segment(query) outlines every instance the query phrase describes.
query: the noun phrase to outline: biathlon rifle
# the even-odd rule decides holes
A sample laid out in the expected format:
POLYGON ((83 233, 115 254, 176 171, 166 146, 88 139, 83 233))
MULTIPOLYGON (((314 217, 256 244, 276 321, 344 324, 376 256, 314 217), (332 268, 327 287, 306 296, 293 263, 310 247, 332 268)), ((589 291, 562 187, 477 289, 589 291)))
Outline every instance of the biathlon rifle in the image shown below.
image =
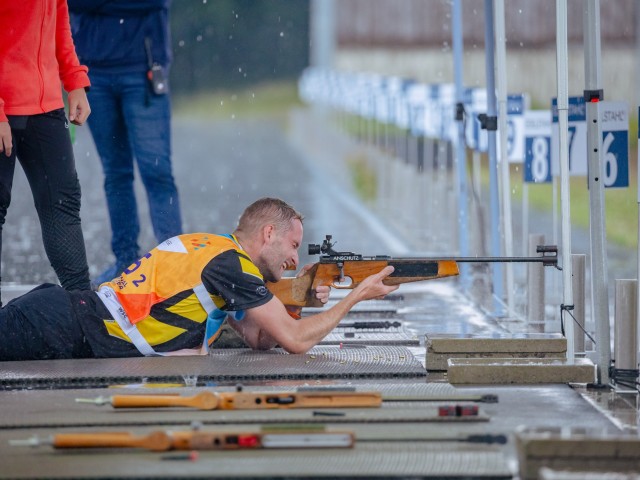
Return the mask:
POLYGON ((321 429, 292 429, 283 431, 249 431, 245 432, 225 431, 203 431, 199 430, 185 431, 154 431, 147 434, 137 435, 130 432, 92 432, 56 434, 44 437, 34 436, 27 439, 9 440, 11 446, 25 446, 36 447, 50 445, 57 449, 82 448, 135 448, 158 452, 174 450, 225 450, 279 448, 321 448, 352 447, 354 443, 354 436, 352 432, 332 432, 321 429))
POLYGON ((543 256, 535 257, 395 257, 381 255, 375 256, 365 256, 351 252, 338 252, 333 249, 332 235, 327 235, 322 244, 309 244, 309 255, 320 255, 319 261, 308 270, 298 277, 285 277, 277 282, 267 282, 268 289, 286 305, 304 307, 322 307, 323 305, 315 296, 315 291, 318 286, 325 285, 339 289, 353 289, 367 277, 377 273, 390 264, 394 268, 394 272, 382 281, 386 285, 398 285, 406 283, 455 276, 459 274, 458 263, 485 263, 516 262, 541 263, 545 266, 557 266, 557 246, 537 246, 537 252, 543 256))
POLYGON ((110 405, 115 408, 155 408, 174 407, 193 408, 201 410, 236 410, 314 408, 357 408, 380 407, 382 403, 382 395, 378 392, 360 392, 338 391, 281 393, 231 392, 218 392, 204 391, 192 396, 166 395, 115 395, 107 397, 102 396, 90 399, 76 398, 77 403, 90 403, 98 405, 110 405))

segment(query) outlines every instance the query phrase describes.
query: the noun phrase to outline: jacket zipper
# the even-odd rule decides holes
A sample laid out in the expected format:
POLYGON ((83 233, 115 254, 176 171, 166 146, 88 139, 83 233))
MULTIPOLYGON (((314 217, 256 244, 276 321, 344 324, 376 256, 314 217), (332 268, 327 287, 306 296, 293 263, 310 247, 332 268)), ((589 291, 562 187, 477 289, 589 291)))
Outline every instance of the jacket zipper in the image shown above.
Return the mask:
POLYGON ((42 46, 44 39, 44 28, 46 16, 47 1, 40 2, 42 6, 41 27, 40 38, 39 42, 38 51, 37 63, 40 86, 40 106, 42 111, 44 112, 43 99, 44 101, 44 81, 42 72, 41 59, 42 46))

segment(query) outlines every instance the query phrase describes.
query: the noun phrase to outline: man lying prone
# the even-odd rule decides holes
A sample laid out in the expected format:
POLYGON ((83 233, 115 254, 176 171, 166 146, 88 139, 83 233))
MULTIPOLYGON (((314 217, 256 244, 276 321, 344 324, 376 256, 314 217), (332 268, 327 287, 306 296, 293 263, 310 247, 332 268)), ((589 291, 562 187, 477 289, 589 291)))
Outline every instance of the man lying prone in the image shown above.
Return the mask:
MULTIPOLYGON (((265 281, 276 282, 281 279, 284 271, 298 267, 298 252, 303 236, 303 216, 281 199, 263 198, 250 205, 243 213, 233 234, 224 235, 205 233, 185 234, 168 239, 126 269, 121 276, 101 285, 97 291, 68 291, 51 284, 45 284, 10 302, 0 310, 0 361, 14 360, 206 354, 220 333, 224 319, 253 349, 268 349, 278 345, 291 353, 303 353, 321 341, 359 301, 383 297, 399 287, 383 285, 382 280, 393 272, 393 267, 387 267, 366 279, 332 307, 315 315, 294 319, 299 311, 285 305, 266 288, 265 281)), ((323 303, 328 302, 330 286, 319 286, 315 296, 323 303)))

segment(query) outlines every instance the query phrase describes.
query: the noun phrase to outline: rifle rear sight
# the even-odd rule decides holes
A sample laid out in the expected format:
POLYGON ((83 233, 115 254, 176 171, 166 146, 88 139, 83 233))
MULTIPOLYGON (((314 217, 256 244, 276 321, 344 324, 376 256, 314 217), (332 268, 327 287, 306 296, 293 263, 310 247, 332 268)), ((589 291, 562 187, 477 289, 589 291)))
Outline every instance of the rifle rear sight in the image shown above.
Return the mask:
POLYGON ((323 245, 315 244, 309 244, 308 249, 308 253, 311 255, 325 254, 331 256, 356 256, 357 254, 350 252, 338 252, 332 249, 336 242, 332 242, 332 235, 326 235, 326 237, 322 244, 323 245))

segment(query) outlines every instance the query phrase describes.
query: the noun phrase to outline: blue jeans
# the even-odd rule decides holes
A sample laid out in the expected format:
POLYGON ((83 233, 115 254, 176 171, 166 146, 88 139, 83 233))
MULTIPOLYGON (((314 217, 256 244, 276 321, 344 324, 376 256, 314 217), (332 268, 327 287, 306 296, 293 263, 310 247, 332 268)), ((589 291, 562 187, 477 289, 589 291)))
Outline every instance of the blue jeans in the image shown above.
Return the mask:
POLYGON ((89 124, 102 164, 105 177, 104 184, 112 231, 112 248, 118 268, 125 268, 139 257, 138 238, 140 227, 133 185, 134 179, 134 157, 148 197, 151 220, 155 236, 159 243, 182 232, 180 208, 178 194, 172 173, 171 158, 170 100, 168 95, 156 95, 151 92, 145 73, 119 74, 92 73, 90 77, 92 85, 88 93, 91 110, 89 124))

